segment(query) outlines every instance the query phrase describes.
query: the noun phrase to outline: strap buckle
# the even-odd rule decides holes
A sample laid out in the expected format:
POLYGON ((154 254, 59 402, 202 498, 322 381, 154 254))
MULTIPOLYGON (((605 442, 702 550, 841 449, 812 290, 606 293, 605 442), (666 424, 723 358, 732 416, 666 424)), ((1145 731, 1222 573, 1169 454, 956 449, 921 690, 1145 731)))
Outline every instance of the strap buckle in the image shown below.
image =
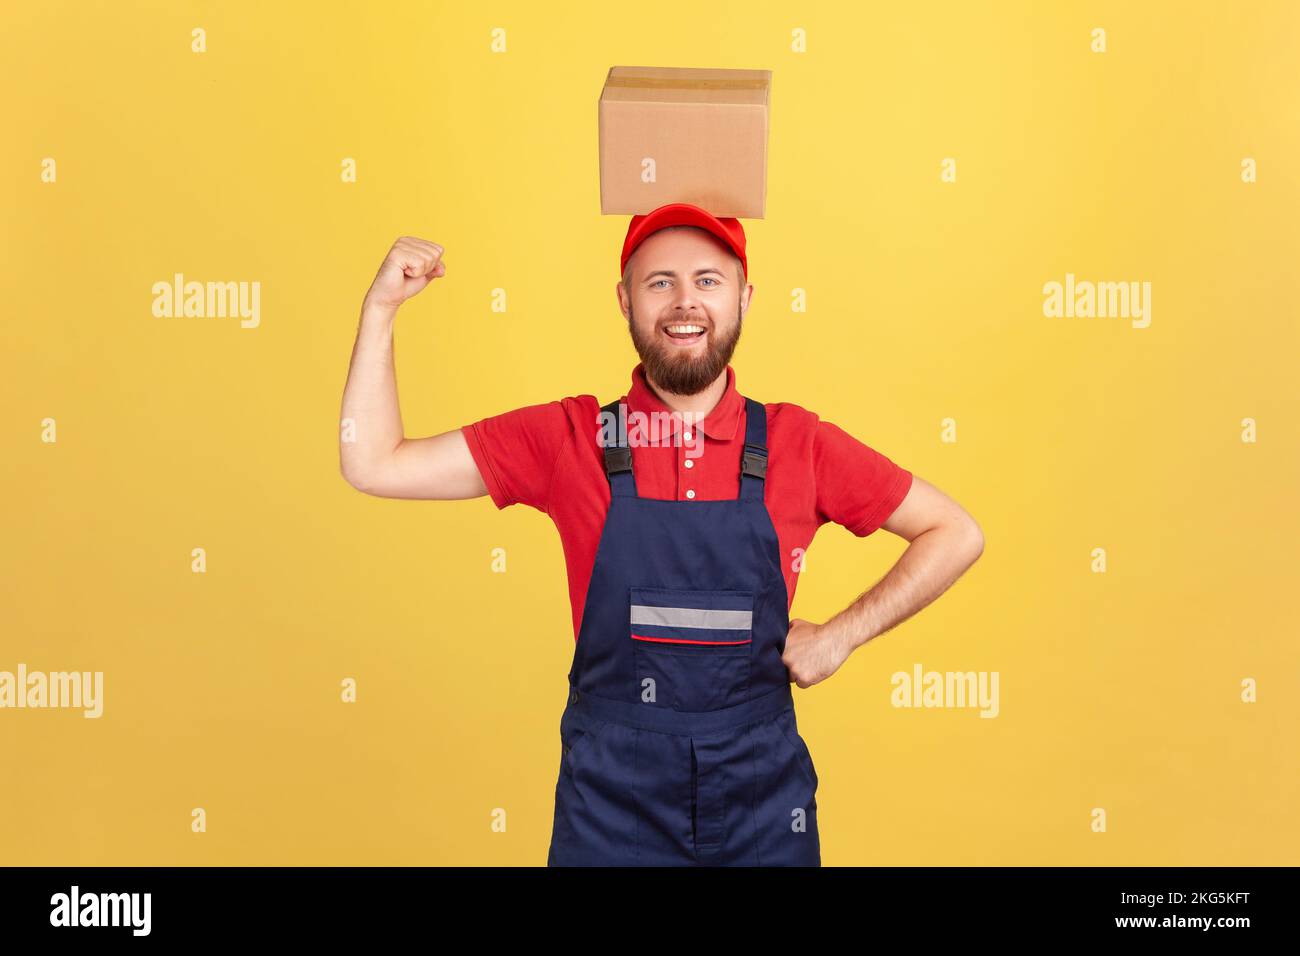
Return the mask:
POLYGON ((619 472, 632 470, 631 447, 610 447, 604 448, 605 467, 607 474, 613 474, 619 472))
POLYGON ((742 463, 741 474, 758 478, 765 479, 767 463, 767 456, 766 449, 761 446, 746 443, 742 456, 742 463))

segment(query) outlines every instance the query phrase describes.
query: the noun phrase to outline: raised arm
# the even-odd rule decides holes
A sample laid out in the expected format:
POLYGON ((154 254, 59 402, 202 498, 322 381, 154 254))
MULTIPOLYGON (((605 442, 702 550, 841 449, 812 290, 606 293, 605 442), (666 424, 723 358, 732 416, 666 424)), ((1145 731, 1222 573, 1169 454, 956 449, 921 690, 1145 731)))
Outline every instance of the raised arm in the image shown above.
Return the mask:
POLYGON ((393 327, 400 304, 423 290, 431 281, 444 275, 443 246, 410 236, 399 238, 390 249, 364 299, 343 397, 340 427, 340 468, 345 481, 360 491, 380 497, 430 499, 465 499, 483 496, 488 492, 459 428, 425 438, 409 439, 404 436, 396 386, 393 349, 393 327))

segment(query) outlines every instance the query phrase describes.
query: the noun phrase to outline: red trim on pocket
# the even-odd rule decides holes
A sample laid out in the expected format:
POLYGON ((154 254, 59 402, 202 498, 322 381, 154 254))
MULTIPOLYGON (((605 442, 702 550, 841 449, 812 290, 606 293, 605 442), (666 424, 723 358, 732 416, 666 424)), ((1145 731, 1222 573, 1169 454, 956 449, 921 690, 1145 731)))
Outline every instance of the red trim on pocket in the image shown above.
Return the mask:
POLYGON ((753 638, 749 639, 734 641, 708 641, 654 637, 632 634, 633 639, 652 642, 686 644, 709 645, 735 645, 751 643, 753 638))

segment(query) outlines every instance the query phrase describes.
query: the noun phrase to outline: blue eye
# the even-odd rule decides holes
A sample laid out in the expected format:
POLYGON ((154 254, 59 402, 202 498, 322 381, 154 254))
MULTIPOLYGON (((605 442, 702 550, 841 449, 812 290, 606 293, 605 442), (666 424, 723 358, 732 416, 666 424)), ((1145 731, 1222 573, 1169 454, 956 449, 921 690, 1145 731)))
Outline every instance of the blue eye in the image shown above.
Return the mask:
POLYGON ((718 281, 710 277, 706 277, 704 278, 708 281, 716 283, 718 281))

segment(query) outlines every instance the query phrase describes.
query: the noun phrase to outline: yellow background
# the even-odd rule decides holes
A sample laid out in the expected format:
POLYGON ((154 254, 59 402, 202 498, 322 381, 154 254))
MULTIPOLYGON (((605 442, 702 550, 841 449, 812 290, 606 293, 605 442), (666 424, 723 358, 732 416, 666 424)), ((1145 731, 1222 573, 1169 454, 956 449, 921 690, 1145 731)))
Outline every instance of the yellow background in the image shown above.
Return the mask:
MULTIPOLYGON (((820 775, 819 818, 825 864, 1298 864, 1300 657, 1294 594, 1300 477, 1297 312, 1300 7, 1290 3, 714 4, 288 4, 151 2, 6 4, 0 29, 5 145, 0 152, 4 549, 0 670, 104 670, 106 712, 0 711, 0 862, 8 864, 543 864, 548 847, 572 629, 559 539, 545 514, 490 503, 380 500, 354 491, 338 474, 339 406, 361 298, 393 239, 410 233, 445 245, 448 275, 402 309, 395 340, 405 433, 428 436, 514 407, 590 391, 605 401, 624 393, 636 357, 616 308, 617 257, 628 218, 599 215, 596 104, 607 67, 618 64, 772 69, 768 219, 747 222, 754 300, 734 363, 745 395, 806 406, 947 491, 980 520, 984 557, 936 604, 858 651, 829 682, 796 693, 800 725, 820 775), (1081 279, 1152 282, 1152 322, 1044 318, 1042 285, 1070 272, 1081 279), (924 669, 1000 672, 1001 714, 892 708, 890 674, 924 669), (179 272, 196 281, 260 281, 262 322, 153 318, 151 285, 179 272), (360 682, 357 704, 339 702, 344 677, 360 682), (491 548, 507 549, 508 573, 491 573, 491 548), (359 182, 340 182, 342 158, 357 159, 359 182), (1257 159, 1259 182, 1241 182, 1241 158, 1257 159), (1107 549, 1108 573, 1090 572, 1092 548, 1107 549), (207 574, 190 572, 193 547, 207 549, 207 574), (939 181, 942 158, 957 159, 957 183, 939 181), (58 443, 40 442, 43 418, 57 419, 58 443), (39 181, 44 157, 57 160, 57 184, 39 181), (1240 701, 1242 679, 1258 681, 1258 703, 1240 701), (508 290, 508 313, 489 310, 496 287, 508 290), (207 833, 190 832, 194 807, 207 810, 207 833), (1092 808, 1107 810, 1107 833, 1090 830, 1092 808), (209 50, 191 53, 191 29, 202 26, 209 50), (808 312, 790 311, 794 288, 807 289, 808 312), (1246 417, 1258 421, 1258 443, 1240 441, 1246 417), (1089 50, 1096 26, 1107 30, 1107 53, 1089 50), (940 442, 943 419, 957 421, 958 442, 940 442), (791 52, 793 29, 807 30, 807 53, 791 52), (507 832, 492 832, 493 808, 507 810, 507 832), (507 52, 490 52, 495 27, 506 30, 507 52)), ((863 540, 828 524, 813 545, 792 613, 824 621, 882 576, 906 544, 885 531, 863 540)))

